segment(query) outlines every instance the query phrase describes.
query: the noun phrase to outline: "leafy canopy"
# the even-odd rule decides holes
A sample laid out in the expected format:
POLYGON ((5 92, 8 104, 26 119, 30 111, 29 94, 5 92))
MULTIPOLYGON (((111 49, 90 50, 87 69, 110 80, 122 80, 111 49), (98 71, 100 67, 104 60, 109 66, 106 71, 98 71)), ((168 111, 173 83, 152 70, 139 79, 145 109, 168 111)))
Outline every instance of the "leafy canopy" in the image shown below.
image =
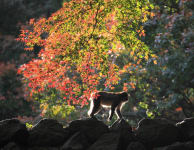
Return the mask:
POLYGON ((148 18, 148 16, 154 15, 148 11, 152 7, 147 0, 73 0, 72 1, 63 3, 63 7, 47 19, 45 17, 38 20, 30 19, 29 26, 22 30, 19 39, 23 42, 25 42, 26 50, 32 50, 36 46, 41 47, 38 57, 25 64, 20 67, 18 72, 22 73, 28 85, 31 89, 31 93, 41 92, 47 88, 56 88, 66 95, 64 98, 68 103, 74 104, 81 103, 82 105, 86 104, 90 94, 99 88, 99 87, 113 89, 114 85, 118 84, 122 73, 129 71, 129 66, 133 65, 130 61, 137 65, 138 65, 148 60, 149 50, 144 43, 137 38, 145 35, 142 25, 148 18), (126 53, 128 56, 126 61, 123 61, 122 65, 117 63, 115 61, 122 53, 126 53))

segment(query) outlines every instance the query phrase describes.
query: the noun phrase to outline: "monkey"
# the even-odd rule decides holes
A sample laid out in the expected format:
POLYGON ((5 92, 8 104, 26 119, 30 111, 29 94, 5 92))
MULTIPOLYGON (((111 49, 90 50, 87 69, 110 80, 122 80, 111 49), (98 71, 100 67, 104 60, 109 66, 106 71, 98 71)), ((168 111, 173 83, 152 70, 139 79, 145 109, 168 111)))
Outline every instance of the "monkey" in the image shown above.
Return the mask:
POLYGON ((90 101, 90 108, 88 112, 88 115, 92 118, 98 113, 99 113, 101 109, 105 107, 109 107, 110 108, 108 120, 111 121, 114 113, 115 112, 117 116, 117 120, 123 119, 122 118, 121 110, 123 105, 127 102, 128 102, 128 94, 125 92, 114 92, 98 91, 98 92, 91 94, 90 101))

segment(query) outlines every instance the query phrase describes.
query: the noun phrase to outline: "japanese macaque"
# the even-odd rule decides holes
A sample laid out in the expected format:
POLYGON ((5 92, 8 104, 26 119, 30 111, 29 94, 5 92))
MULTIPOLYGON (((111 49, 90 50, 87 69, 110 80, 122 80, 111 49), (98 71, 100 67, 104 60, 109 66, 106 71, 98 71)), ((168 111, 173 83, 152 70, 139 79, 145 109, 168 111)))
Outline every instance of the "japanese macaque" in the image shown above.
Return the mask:
POLYGON ((103 91, 101 92, 96 92, 96 93, 91 95, 90 101, 90 108, 88 112, 88 114, 90 117, 94 117, 94 115, 98 113, 102 108, 103 107, 108 107, 110 108, 108 120, 111 120, 115 111, 116 114, 118 119, 122 119, 121 109, 122 109, 123 104, 125 104, 128 100, 128 94, 125 92, 107 92, 103 91))

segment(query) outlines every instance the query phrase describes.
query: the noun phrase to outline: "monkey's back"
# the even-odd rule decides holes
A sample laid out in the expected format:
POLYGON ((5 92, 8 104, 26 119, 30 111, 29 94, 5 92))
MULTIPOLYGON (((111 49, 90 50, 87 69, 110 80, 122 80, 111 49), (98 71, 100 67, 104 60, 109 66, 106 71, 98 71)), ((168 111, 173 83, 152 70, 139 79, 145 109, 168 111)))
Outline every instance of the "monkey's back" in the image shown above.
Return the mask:
POLYGON ((98 92, 97 101, 99 101, 101 105, 103 105, 105 107, 110 107, 113 103, 114 100, 114 104, 117 104, 117 100, 119 102, 121 99, 120 100, 121 96, 121 92, 110 92, 100 91, 102 92, 98 92))

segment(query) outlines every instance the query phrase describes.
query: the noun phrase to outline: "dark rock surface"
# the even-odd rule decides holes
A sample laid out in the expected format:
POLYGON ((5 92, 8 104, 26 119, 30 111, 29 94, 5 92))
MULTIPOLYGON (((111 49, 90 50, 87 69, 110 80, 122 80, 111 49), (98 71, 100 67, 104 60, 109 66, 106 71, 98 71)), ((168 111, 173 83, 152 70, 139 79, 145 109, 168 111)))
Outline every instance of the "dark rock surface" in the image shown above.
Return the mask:
POLYGON ((184 141, 193 141, 194 143, 194 118, 187 118, 183 120, 183 121, 176 124, 177 128, 179 129, 181 133, 181 138, 182 136, 181 140, 184 141))
POLYGON ((89 143, 87 139, 84 134, 80 132, 76 132, 75 134, 68 139, 62 147, 62 150, 84 150, 89 147, 90 144, 89 143))
POLYGON ((110 130, 109 133, 103 134, 90 148, 89 146, 89 150, 110 150, 108 149, 115 150, 124 150, 128 146, 130 142, 135 140, 135 137, 133 133, 132 134, 132 129, 130 125, 124 120, 123 119, 116 122, 111 126, 109 130, 110 130))
POLYGON ((119 144, 120 136, 117 136, 119 135, 115 132, 111 132, 113 133, 107 133, 103 135, 90 147, 89 148, 88 150, 117 150, 119 148, 119 144))
POLYGON ((3 150, 21 150, 21 149, 16 143, 12 142, 8 143, 5 147, 4 145, 3 150))
POLYGON ((94 118, 87 118, 85 119, 72 121, 68 127, 64 128, 62 124, 55 120, 51 119, 43 119, 29 131, 26 128, 20 121, 16 119, 12 119, 0 121, 0 150, 194 150, 193 133, 193 118, 188 118, 181 122, 174 125, 169 121, 165 119, 143 119, 139 122, 138 127, 134 132, 130 126, 124 119, 116 121, 113 125, 109 127, 102 122, 94 118), (180 139, 181 135, 184 138, 180 139))
POLYGON ((114 123, 110 128, 110 132, 116 132, 117 134, 118 137, 119 135, 119 141, 118 145, 119 149, 126 149, 130 142, 135 141, 136 139, 136 138, 133 132, 132 131, 132 127, 123 119, 121 120, 120 120, 114 123))
POLYGON ((136 134, 137 136, 143 144, 144 143, 149 148, 163 146, 171 144, 179 140, 180 134, 179 136, 179 132, 175 125, 165 119, 144 119, 139 122, 138 127, 136 131, 136 134))
POLYGON ((65 131, 62 125, 55 120, 51 119, 43 119, 35 126, 29 131, 30 135, 28 140, 29 146, 46 146, 44 145, 51 146, 55 146, 62 145, 68 137, 69 135, 68 131, 65 131))
POLYGON ((192 142, 188 142, 184 143, 176 143, 171 145, 166 148, 166 150, 194 150, 194 143, 192 142))
POLYGON ((20 122, 19 120, 15 119, 9 119, 1 121, 0 122, 0 148, 12 141, 18 144, 19 145, 26 145, 29 134, 25 125, 20 122))
POLYGON ((188 142, 182 142, 184 143, 180 142, 177 142, 170 145, 164 147, 160 147, 153 150, 194 150, 194 143, 190 141, 188 142))
POLYGON ((111 131, 119 131, 117 130, 122 131, 124 130, 124 131, 132 133, 132 127, 123 119, 116 121, 110 128, 111 131))
POLYGON ((108 126, 103 123, 103 122, 98 120, 95 118, 87 118, 85 119, 72 121, 69 125, 69 129, 71 134, 73 134, 77 132, 80 132, 85 135, 85 136, 90 143, 94 143, 99 137, 108 132, 108 126))
POLYGON ((145 146, 141 143, 139 142, 131 142, 128 146, 126 150, 146 150, 145 146))

